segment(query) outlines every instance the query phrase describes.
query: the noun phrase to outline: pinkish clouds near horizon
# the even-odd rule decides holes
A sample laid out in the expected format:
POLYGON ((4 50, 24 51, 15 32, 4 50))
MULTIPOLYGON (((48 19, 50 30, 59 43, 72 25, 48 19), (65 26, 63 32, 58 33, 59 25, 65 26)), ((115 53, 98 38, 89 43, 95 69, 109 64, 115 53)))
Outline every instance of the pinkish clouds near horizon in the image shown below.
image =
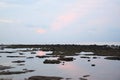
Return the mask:
POLYGON ((120 42, 120 36, 119 38, 120 32, 120 1, 118 0, 63 0, 65 1, 57 0, 27 0, 23 1, 11 0, 0 0, 0 43, 10 44, 13 43, 19 43, 24 44, 22 43, 30 44, 35 43, 35 44, 64 43, 72 43, 70 44, 78 43, 87 42, 85 43, 92 42, 120 42))

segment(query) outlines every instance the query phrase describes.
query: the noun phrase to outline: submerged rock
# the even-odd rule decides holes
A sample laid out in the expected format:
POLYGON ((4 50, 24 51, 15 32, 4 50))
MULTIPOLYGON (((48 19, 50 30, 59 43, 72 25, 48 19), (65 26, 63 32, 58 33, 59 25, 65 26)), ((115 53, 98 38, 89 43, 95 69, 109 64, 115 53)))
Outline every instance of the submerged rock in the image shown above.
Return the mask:
POLYGON ((71 80, 73 78, 66 78, 66 80, 71 80))
POLYGON ((19 53, 19 55, 24 55, 24 53, 19 53))
POLYGON ((24 66, 26 64, 16 64, 19 66, 24 66))
POLYGON ((88 80, 85 78, 81 78, 83 77, 79 78, 81 80, 88 80))
POLYGON ((6 75, 19 74, 26 73, 36 71, 34 70, 24 70, 22 71, 4 71, 0 72, 0 75, 6 75))
POLYGON ((5 75, 18 74, 25 73, 25 71, 2 71, 1 73, 0 71, 0 75, 5 75))
POLYGON ((10 69, 14 67, 8 66, 6 66, 0 65, 0 70, 10 69))
POLYGON ((61 77, 54 77, 50 76, 52 77, 48 76, 31 76, 33 77, 29 77, 28 80, 60 80, 64 78, 61 77))
POLYGON ((31 52, 31 54, 36 54, 36 52, 31 52))
POLYGON ((27 57, 27 59, 31 59, 35 57, 27 57))

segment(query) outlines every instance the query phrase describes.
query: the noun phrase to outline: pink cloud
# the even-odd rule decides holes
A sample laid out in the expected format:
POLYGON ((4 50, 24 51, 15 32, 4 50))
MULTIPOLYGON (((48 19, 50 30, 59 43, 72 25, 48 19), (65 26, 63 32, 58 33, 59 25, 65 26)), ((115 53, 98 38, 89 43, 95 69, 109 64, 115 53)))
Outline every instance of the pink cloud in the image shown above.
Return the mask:
POLYGON ((66 27, 70 26, 70 24, 74 23, 74 22, 78 20, 76 19, 81 19, 87 15, 89 15, 92 11, 98 7, 97 4, 101 2, 98 2, 94 0, 90 1, 78 1, 74 4, 70 4, 72 5, 66 8, 66 12, 63 12, 63 14, 60 14, 54 21, 51 26, 52 28, 52 30, 60 30, 66 27))
POLYGON ((75 13, 69 12, 71 13, 68 13, 58 16, 57 20, 55 20, 55 21, 52 25, 52 29, 55 30, 59 30, 67 26, 71 23, 77 18, 77 14, 75 13))
POLYGON ((44 29, 39 29, 35 32, 42 34, 46 33, 46 30, 44 29))
POLYGON ((60 14, 57 18, 52 25, 52 28, 55 30, 60 30, 61 29, 69 26, 73 23, 79 19, 82 19, 83 17, 91 12, 91 10, 90 10, 92 6, 88 6, 88 4, 92 4, 86 1, 85 0, 83 5, 81 2, 82 1, 78 1, 74 4, 73 4, 70 6, 66 8, 66 12, 62 12, 65 14, 60 14))

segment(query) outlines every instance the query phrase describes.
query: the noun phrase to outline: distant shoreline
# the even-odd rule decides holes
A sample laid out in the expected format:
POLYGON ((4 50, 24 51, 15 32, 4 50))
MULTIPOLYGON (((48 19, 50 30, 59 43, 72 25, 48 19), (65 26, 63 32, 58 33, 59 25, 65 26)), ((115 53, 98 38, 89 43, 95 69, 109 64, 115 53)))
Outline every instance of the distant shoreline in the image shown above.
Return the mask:
POLYGON ((4 46, 2 45, 6 46, 13 45, 120 45, 120 42, 82 42, 80 43, 30 43, 32 44, 28 43, 17 43, 19 44, 15 43, 1 43, 0 46, 4 46))

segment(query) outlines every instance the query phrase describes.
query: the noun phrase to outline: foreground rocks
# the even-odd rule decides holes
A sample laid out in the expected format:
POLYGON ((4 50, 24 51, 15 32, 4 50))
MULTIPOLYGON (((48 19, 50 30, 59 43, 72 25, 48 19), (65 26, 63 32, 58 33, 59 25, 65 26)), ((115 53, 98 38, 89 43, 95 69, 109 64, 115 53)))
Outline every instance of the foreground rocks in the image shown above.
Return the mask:
POLYGON ((61 77, 54 77, 50 76, 52 77, 48 76, 31 76, 33 77, 29 77, 28 80, 60 80, 64 78, 61 77))

